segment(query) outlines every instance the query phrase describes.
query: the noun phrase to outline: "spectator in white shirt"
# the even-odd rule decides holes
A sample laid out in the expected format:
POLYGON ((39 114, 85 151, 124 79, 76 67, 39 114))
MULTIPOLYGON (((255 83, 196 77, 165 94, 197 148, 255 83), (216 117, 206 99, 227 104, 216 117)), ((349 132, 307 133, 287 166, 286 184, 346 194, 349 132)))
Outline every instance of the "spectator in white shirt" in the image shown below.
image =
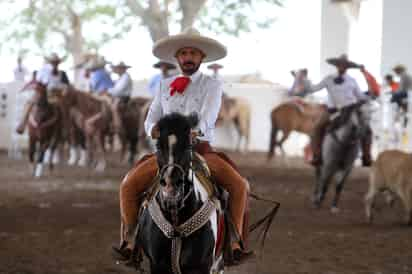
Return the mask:
POLYGON ((26 77, 29 73, 28 69, 22 64, 22 58, 20 55, 17 59, 17 66, 14 70, 13 72, 14 74, 14 81, 23 82, 24 82, 26 77))
POLYGON ((126 65, 123 61, 118 64, 112 66, 112 71, 118 75, 119 77, 117 81, 115 81, 114 86, 108 89, 107 92, 113 99, 111 106, 112 113, 113 117, 113 124, 115 132, 119 132, 121 127, 121 118, 120 109, 122 104, 123 108, 127 103, 131 95, 133 87, 133 82, 130 75, 127 71, 131 66, 126 65))

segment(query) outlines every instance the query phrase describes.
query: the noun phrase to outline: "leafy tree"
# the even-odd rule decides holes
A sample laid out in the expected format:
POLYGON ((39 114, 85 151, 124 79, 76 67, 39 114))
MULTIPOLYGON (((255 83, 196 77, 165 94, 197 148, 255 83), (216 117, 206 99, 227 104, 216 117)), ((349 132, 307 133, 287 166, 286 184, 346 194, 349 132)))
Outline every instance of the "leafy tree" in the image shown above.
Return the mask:
POLYGON ((36 45, 43 54, 52 52, 58 48, 68 54, 73 58, 74 63, 78 63, 81 59, 84 53, 90 50, 97 50, 99 46, 113 39, 120 38, 122 34, 127 33, 131 27, 130 23, 122 13, 122 9, 118 9, 116 4, 117 0, 23 0, 16 1, 8 0, 0 0, 1 5, 3 10, 11 10, 7 17, 0 20, 3 39, 11 43, 2 43, 24 52, 30 48, 31 52, 36 45))
POLYGON ((242 31, 250 31, 252 26, 267 27, 274 21, 274 17, 253 19, 247 14, 252 15, 251 11, 259 4, 272 4, 275 6, 282 6, 283 0, 186 0, 124 0, 127 6, 133 14, 139 18, 142 25, 148 28, 150 34, 153 42, 169 34, 170 27, 174 24, 180 25, 181 30, 194 25, 197 19, 200 26, 209 29, 218 33, 222 32, 237 35, 242 31))

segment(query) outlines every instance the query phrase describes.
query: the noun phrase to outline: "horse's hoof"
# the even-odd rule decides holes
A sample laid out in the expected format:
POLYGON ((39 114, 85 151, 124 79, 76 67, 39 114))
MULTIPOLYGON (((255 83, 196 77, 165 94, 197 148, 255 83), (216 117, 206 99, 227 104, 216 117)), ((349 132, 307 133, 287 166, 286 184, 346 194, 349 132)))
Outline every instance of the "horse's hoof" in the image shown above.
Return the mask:
POLYGON ((60 158, 59 153, 55 153, 53 154, 52 163, 56 165, 60 163, 60 158))
POLYGON ((340 211, 341 210, 337 207, 333 206, 331 209, 331 213, 336 214, 338 214, 340 211))
POLYGON ((98 162, 95 168, 96 171, 99 172, 103 172, 105 170, 106 164, 105 162, 98 162))
POLYGON ((36 178, 40 178, 42 176, 43 170, 43 165, 41 164, 37 164, 35 167, 34 173, 34 177, 36 178))

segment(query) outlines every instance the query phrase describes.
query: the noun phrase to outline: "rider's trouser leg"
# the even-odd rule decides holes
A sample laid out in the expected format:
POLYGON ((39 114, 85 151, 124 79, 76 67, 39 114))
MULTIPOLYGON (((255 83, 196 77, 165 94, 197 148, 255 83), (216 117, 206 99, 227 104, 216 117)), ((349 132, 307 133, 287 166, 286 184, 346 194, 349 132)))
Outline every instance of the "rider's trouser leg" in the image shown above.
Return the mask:
POLYGON ((26 127, 30 114, 31 111, 34 105, 34 102, 32 101, 30 101, 26 104, 22 119, 19 124, 17 128, 16 127, 16 131, 19 135, 20 134, 24 133, 24 131, 26 127))
POLYGON ((138 221, 138 211, 141 205, 139 203, 139 196, 151 186, 154 178, 155 178, 158 168, 157 161, 155 155, 150 155, 147 159, 140 161, 132 170, 127 173, 122 182, 120 188, 120 202, 121 218, 123 229, 121 237, 121 241, 125 241, 131 244, 134 240, 133 237, 133 233, 138 221))
POLYGON ((208 153, 203 155, 206 161, 211 172, 213 178, 215 178, 217 183, 221 185, 229 194, 229 206, 230 216, 236 229, 238 234, 242 240, 244 233, 244 219, 249 191, 249 185, 247 181, 226 161, 216 153, 208 153))
POLYGON ((371 151, 372 139, 372 131, 370 127, 368 127, 366 135, 361 139, 362 158, 362 162, 363 166, 370 166, 372 161, 371 151))
POLYGON ((325 128, 327 125, 329 121, 330 117, 330 115, 328 111, 324 111, 321 115, 319 119, 314 128, 313 133, 311 138, 311 142, 315 163, 316 161, 320 162, 321 160, 321 150, 322 142, 325 132, 325 128))

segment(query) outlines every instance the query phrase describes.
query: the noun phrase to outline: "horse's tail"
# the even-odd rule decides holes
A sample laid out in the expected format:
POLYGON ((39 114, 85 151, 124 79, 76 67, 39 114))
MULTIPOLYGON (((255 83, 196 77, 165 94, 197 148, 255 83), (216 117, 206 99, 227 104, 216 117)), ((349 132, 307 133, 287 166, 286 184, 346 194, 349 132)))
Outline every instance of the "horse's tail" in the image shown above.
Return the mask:
POLYGON ((274 114, 275 113, 272 113, 271 118, 271 123, 272 127, 271 128, 270 138, 270 142, 268 154, 268 160, 272 159, 274 155, 275 148, 277 144, 277 136, 278 128, 276 118, 274 114))

